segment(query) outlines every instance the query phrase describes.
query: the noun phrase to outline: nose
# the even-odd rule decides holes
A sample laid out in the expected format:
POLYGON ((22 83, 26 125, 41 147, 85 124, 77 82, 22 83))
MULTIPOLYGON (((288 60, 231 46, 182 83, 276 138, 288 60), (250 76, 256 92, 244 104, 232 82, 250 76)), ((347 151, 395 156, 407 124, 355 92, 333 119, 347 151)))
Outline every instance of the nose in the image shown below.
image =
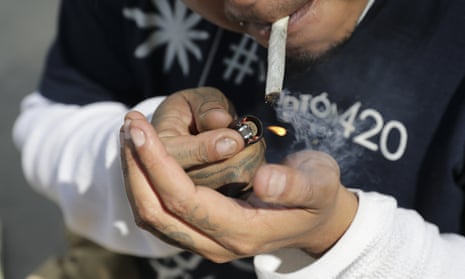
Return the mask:
MULTIPOLYGON (((225 12, 228 17, 233 20, 240 21, 262 23, 271 23, 287 14, 288 16, 290 10, 292 9, 291 4, 295 2, 288 1, 286 5, 282 1, 276 0, 225 0, 225 12)), ((298 2, 308 1, 309 0, 292 0, 298 2)))
MULTIPOLYGON (((225 3, 225 8, 226 12, 232 16, 232 18, 243 19, 243 18, 247 18, 250 13, 254 10, 256 9, 256 7, 258 0, 226 0, 225 3)), ((264 1, 268 1, 270 0, 266 0, 264 1)))
POLYGON ((231 8, 240 9, 240 10, 250 8, 254 6, 256 4, 257 0, 228 0, 226 1, 231 8))

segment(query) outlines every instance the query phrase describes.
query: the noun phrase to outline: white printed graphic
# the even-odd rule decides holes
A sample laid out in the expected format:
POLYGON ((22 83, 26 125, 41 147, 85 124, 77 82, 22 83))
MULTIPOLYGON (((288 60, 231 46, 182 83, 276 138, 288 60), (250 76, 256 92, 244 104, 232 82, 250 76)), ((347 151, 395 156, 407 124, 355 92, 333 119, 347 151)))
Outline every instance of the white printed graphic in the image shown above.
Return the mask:
POLYGON ((277 112, 280 119, 292 125, 295 131, 294 149, 309 148, 331 153, 338 161, 350 164, 363 154, 364 150, 375 152, 380 152, 385 159, 391 161, 396 161, 402 158, 406 151, 408 140, 408 132, 404 124, 396 120, 385 121, 381 113, 371 108, 362 109, 362 104, 358 101, 344 111, 338 111, 337 104, 331 102, 326 91, 316 96, 305 94, 293 96, 286 91, 277 106, 277 112), (349 140, 357 145, 349 145, 349 140))
MULTIPOLYGON (((188 259, 184 259, 181 255, 176 255, 169 259, 174 261, 174 264, 172 265, 163 264, 162 261, 150 261, 151 266, 157 271, 157 278, 162 279, 168 279, 177 278, 190 279, 193 277, 188 274, 188 272, 194 270, 197 268, 203 260, 201 256, 192 254, 188 259)), ((207 279, 205 278, 199 278, 202 279, 207 279)))
POLYGON ((247 36, 243 36, 239 44, 237 45, 235 44, 230 46, 230 50, 232 51, 232 56, 223 60, 226 67, 222 77, 226 80, 230 80, 234 78, 234 84, 240 84, 246 76, 250 75, 254 75, 253 64, 259 62, 259 58, 257 53, 258 47, 257 43, 247 36))
POLYGON ((195 41, 207 40, 209 36, 208 32, 194 29, 197 24, 201 21, 201 17, 194 13, 190 12, 181 0, 176 0, 173 9, 170 5, 168 1, 151 0, 153 4, 159 13, 149 13, 137 8, 123 8, 123 14, 126 18, 134 21, 139 28, 153 30, 146 40, 137 47, 134 54, 138 58, 146 58, 154 50, 161 46, 166 45, 166 51, 164 63, 164 71, 167 72, 171 70, 176 59, 184 75, 189 74, 189 53, 193 55, 198 61, 202 60, 202 53, 199 47, 195 43, 195 41))
MULTIPOLYGON (((195 270, 197 270, 204 259, 201 256, 194 254, 181 255, 179 254, 172 257, 164 259, 154 260, 150 261, 150 264, 154 269, 157 273, 157 278, 162 279, 171 279, 175 278, 190 279, 222 279, 212 275, 207 275, 200 278, 195 278, 189 273, 195 270)), ((230 263, 239 270, 244 271, 253 272, 253 266, 251 263, 241 260, 237 260, 230 263)))

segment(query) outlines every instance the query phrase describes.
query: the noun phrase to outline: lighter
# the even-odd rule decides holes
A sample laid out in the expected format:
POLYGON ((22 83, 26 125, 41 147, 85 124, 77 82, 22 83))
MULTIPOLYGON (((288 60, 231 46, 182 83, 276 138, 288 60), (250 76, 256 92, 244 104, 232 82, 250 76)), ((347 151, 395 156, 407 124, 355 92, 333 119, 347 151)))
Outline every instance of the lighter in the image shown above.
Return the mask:
POLYGON ((256 117, 252 115, 246 115, 241 117, 240 117, 232 122, 229 127, 239 132, 244 140, 246 146, 258 142, 263 136, 263 126, 261 121, 256 117))

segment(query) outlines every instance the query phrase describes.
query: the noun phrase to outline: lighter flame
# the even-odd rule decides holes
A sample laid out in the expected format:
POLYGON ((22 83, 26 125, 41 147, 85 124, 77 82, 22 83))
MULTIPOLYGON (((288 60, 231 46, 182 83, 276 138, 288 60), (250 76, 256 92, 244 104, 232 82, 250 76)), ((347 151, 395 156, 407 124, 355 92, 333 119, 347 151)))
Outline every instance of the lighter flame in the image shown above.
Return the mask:
POLYGON ((267 129, 275 134, 279 136, 286 136, 287 132, 287 131, 284 127, 278 126, 268 126, 267 129))

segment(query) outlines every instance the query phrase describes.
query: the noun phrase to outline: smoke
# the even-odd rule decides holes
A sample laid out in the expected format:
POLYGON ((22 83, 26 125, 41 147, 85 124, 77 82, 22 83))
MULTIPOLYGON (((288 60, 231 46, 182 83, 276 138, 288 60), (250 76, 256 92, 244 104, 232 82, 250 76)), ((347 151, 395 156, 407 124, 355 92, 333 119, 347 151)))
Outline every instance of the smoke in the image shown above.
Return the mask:
MULTIPOLYGON (((339 121, 341 112, 337 111, 337 105, 329 101, 327 93, 322 93, 316 96, 314 96, 298 93, 292 93, 285 91, 276 107, 277 116, 279 120, 290 125, 293 129, 292 133, 294 137, 290 146, 291 151, 294 152, 306 149, 318 150, 329 154, 334 157, 339 164, 342 175, 346 180, 353 181, 360 169, 355 172, 351 171, 364 155, 365 150, 359 145, 353 143, 351 138, 344 135, 344 128, 339 121)), ((357 129, 361 129, 360 125, 357 129)))

